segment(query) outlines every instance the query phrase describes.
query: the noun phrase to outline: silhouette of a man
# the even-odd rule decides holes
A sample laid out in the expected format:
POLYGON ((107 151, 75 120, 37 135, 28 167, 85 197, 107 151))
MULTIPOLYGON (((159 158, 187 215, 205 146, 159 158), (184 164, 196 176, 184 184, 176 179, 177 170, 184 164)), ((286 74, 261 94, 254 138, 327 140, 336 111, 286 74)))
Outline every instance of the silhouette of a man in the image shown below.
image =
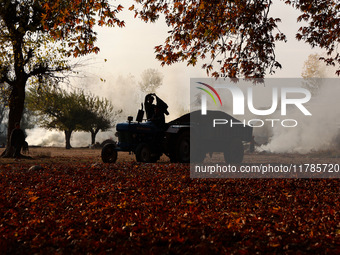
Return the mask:
POLYGON ((158 127, 163 128, 165 124, 165 118, 164 113, 161 108, 157 104, 154 109, 154 111, 155 111, 153 116, 151 120, 151 121, 155 123, 158 127))
POLYGON ((147 120, 151 120, 153 118, 155 111, 155 105, 153 103, 154 99, 153 95, 155 94, 148 94, 145 98, 145 102, 144 102, 146 114, 147 120))
POLYGON ((15 124, 15 129, 12 131, 10 141, 12 147, 14 147, 14 157, 16 157, 17 158, 21 156, 21 150, 25 143, 25 135, 23 131, 23 130, 20 129, 20 124, 18 123, 15 124))

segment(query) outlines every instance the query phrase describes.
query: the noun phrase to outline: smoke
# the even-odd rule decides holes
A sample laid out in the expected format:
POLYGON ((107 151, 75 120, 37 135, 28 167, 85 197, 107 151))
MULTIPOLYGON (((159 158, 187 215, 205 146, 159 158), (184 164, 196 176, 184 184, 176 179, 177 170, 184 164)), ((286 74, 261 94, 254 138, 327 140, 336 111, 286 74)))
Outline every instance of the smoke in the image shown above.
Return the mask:
MULTIPOLYGON (((65 147, 65 136, 63 132, 54 130, 47 130, 42 128, 36 127, 38 128, 30 129, 26 130, 26 136, 27 134, 26 140, 30 146, 56 147, 65 147)), ((71 145, 74 147, 88 147, 91 143, 91 134, 88 132, 73 132, 71 138, 71 145)), ((109 131, 107 132, 99 132, 96 137, 96 141, 101 142, 107 139, 114 139, 114 131, 109 131)))
MULTIPOLYGON (((323 84, 320 84, 318 92, 310 101, 306 106, 313 116, 305 116, 297 109, 292 112, 288 118, 297 120, 298 124, 296 127, 287 128, 280 125, 276 125, 271 130, 266 128, 270 137, 269 143, 260 147, 260 150, 263 150, 276 153, 307 153, 315 151, 331 149, 338 146, 340 130, 340 109, 339 104, 340 88, 338 82, 333 79, 326 79, 323 84)), ((278 115, 273 118, 281 118, 278 115)))
POLYGON ((49 147, 52 146, 61 146, 65 145, 65 141, 63 137, 62 132, 54 131, 55 130, 47 132, 45 131, 47 130, 40 128, 33 128, 35 129, 30 129, 26 130, 26 136, 27 134, 26 141, 27 141, 29 145, 36 145, 49 147))

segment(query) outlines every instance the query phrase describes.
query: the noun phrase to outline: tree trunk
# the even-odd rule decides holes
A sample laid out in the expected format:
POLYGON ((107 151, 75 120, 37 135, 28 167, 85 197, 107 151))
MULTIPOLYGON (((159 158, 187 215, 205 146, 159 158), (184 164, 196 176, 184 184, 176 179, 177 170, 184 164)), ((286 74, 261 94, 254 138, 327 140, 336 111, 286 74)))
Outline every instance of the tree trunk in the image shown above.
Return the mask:
POLYGON ((72 147, 70 143, 71 136, 72 132, 72 130, 66 130, 64 131, 65 135, 66 148, 65 146, 66 149, 71 149, 72 147))
POLYGON ((90 131, 91 133, 91 145, 94 145, 95 143, 96 136, 99 131, 97 128, 96 130, 92 130, 90 131))
POLYGON ((21 31, 17 31, 13 26, 9 28, 12 37, 12 41, 14 61, 14 67, 15 79, 10 81, 8 78, 9 84, 11 88, 11 92, 9 100, 9 105, 8 128, 6 149, 1 156, 4 157, 12 157, 13 155, 11 146, 10 141, 11 133, 15 127, 15 123, 20 123, 22 116, 24 108, 25 96, 25 89, 26 83, 29 77, 25 72, 25 63, 23 53, 23 47, 22 49, 24 33, 21 33, 21 31))
POLYGON ((23 83, 19 84, 19 86, 12 87, 12 90, 10 95, 9 108, 8 124, 7 133, 7 142, 5 151, 2 153, 1 157, 13 157, 13 151, 10 142, 11 133, 15 127, 15 123, 20 123, 22 116, 24 108, 25 96, 25 85, 26 81, 23 81, 23 83))

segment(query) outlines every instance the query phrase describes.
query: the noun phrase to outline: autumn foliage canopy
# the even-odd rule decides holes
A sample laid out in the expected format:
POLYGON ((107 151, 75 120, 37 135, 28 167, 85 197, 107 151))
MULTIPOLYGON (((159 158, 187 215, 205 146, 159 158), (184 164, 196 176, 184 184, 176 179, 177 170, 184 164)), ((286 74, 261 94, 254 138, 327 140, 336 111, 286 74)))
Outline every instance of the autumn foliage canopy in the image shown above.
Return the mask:
POLYGON ((106 0, 92 0, 88 1, 80 0, 69 1, 63 0, 51 1, 47 0, 43 0, 41 5, 43 9, 42 18, 42 23, 45 30, 50 31, 50 34, 56 39, 67 40, 70 51, 76 57, 79 55, 84 55, 92 52, 97 53, 99 52, 99 48, 95 45, 96 37, 96 33, 94 30, 95 25, 104 26, 112 26, 124 27, 124 21, 119 20, 116 16, 123 8, 121 5, 113 6, 106 0))
MULTIPOLYGON (((189 65, 195 65, 200 59, 205 61, 203 67, 210 74, 218 77, 221 73, 228 77, 262 78, 267 74, 273 74, 281 65, 276 58, 275 49, 275 44, 280 41, 286 41, 286 35, 279 30, 280 19, 270 15, 270 11, 273 5, 273 1, 232 0, 212 1, 205 0, 199 1, 178 0, 174 1, 156 0, 135 0, 136 5, 129 6, 129 10, 134 11, 136 16, 146 22, 155 22, 160 16, 164 16, 167 24, 170 28, 169 35, 165 40, 164 44, 155 47, 157 59, 161 61, 162 65, 185 61, 189 65), (214 68, 217 62, 220 69, 214 68)), ((98 52, 99 48, 94 45, 95 39, 94 25, 103 25, 123 27, 125 23, 116 16, 123 8, 121 4, 111 5, 116 1, 100 0, 86 1, 82 0, 72 1, 59 0, 57 1, 45 1, 43 7, 45 11, 43 15, 44 25, 56 38, 64 38, 70 36, 69 45, 72 49, 75 56, 89 52, 98 52)), ((295 38, 305 41, 313 47, 320 47, 326 50, 328 56, 323 60, 330 65, 339 65, 340 57, 336 49, 339 43, 340 3, 335 0, 326 0, 316 1, 308 0, 296 1, 285 1, 286 4, 301 11, 301 15, 297 18, 297 22, 305 21, 297 33, 295 38)))
MULTIPOLYGON (((221 74, 230 77, 263 78, 267 73, 272 74, 276 68, 282 68, 275 56, 275 44, 280 41, 286 41, 286 35, 279 30, 280 19, 269 15, 274 1, 231 0, 213 1, 204 0, 200 1, 177 0, 173 1, 153 0, 149 1, 137 0, 143 8, 133 6, 129 9, 134 9, 137 16, 146 21, 156 21, 160 15, 164 15, 167 23, 170 28, 169 35, 164 44, 156 47, 157 57, 163 65, 169 65, 179 61, 186 61, 188 65, 195 65, 200 58, 207 62, 203 65, 207 72, 217 77, 221 74), (213 65, 219 63, 219 69, 215 69, 213 65)), ((301 11, 301 14, 296 22, 305 21, 306 25, 301 26, 296 35, 296 39, 305 41, 313 47, 320 47, 326 50, 328 57, 324 58, 327 64, 335 66, 340 64, 340 56, 337 50, 340 40, 339 17, 340 3, 336 0, 324 0, 320 1, 305 0, 301 1, 285 1, 286 4, 301 11)), ((336 74, 340 74, 339 67, 336 74)))

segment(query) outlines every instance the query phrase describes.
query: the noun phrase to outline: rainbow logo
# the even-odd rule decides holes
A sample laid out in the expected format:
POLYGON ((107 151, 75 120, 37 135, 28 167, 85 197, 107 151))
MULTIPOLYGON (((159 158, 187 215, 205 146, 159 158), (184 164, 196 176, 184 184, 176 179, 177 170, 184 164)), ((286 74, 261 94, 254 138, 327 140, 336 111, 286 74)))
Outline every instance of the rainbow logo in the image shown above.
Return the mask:
MULTIPOLYGON (((217 97, 218 98, 221 105, 222 107, 222 102, 220 97, 216 90, 211 86, 205 83, 201 82, 196 82, 199 84, 205 86, 211 90, 217 97)), ((217 104, 217 103, 212 93, 208 90, 204 88, 198 87, 197 88, 201 90, 202 90, 208 94, 210 95, 210 96, 213 100, 216 106, 217 104)))

